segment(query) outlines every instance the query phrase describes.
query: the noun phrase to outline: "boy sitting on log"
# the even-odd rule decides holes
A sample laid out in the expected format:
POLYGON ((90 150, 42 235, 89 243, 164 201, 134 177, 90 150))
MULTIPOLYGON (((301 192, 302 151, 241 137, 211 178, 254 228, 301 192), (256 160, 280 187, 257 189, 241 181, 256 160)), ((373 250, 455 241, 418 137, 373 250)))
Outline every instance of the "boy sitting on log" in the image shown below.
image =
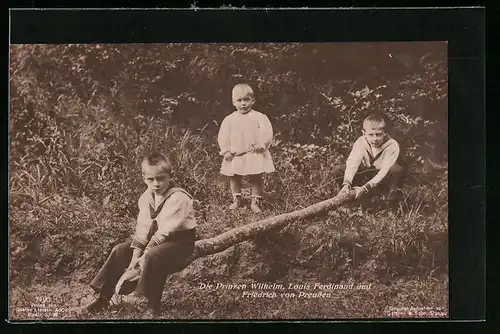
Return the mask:
POLYGON ((115 246, 104 264, 90 285, 99 295, 97 299, 86 308, 88 312, 93 313, 107 309, 110 299, 115 292, 115 285, 120 289, 116 292, 126 294, 133 291, 121 291, 123 277, 134 277, 128 273, 136 273, 136 284, 129 284, 127 289, 131 290, 135 289, 136 294, 147 299, 147 309, 143 318, 155 318, 159 313, 161 298, 167 276, 172 273, 182 270, 187 264, 186 260, 194 250, 196 222, 193 209, 193 201, 191 197, 184 189, 175 187, 171 180, 171 165, 169 161, 163 154, 154 153, 142 160, 142 175, 148 189, 140 196, 138 203, 139 211, 135 233, 132 240, 126 241, 115 246))

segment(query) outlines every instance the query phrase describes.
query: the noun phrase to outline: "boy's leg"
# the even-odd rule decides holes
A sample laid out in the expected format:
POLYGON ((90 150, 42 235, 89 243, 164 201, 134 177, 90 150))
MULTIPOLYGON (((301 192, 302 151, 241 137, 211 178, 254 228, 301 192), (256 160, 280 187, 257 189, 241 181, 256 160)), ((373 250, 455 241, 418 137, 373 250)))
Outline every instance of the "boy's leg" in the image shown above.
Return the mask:
POLYGON ((185 261, 192 253, 194 249, 195 235, 195 230, 187 230, 189 231, 176 232, 163 243, 151 249, 146 255, 141 274, 136 290, 137 293, 146 297, 149 301, 148 305, 150 308, 158 310, 161 302, 161 298, 167 276, 172 273, 177 272, 185 268, 189 264, 185 261))
POLYGON ((390 191, 395 190, 399 188, 402 188, 406 174, 406 170, 403 166, 398 164, 394 164, 389 171, 388 175, 387 176, 387 180, 389 188, 390 191))
POLYGON ((132 241, 126 241, 115 246, 112 250, 106 261, 90 284, 90 285, 95 291, 99 293, 99 296, 108 300, 113 296, 115 285, 128 266, 132 257, 133 250, 130 246, 132 241))
MULTIPOLYGON (((390 169, 386 176, 380 183, 377 187, 377 192, 391 193, 402 188, 406 174, 405 168, 401 165, 395 164, 390 169)), ((378 172, 378 170, 375 171, 378 172)))
POLYGON ((360 167, 360 168, 356 174, 353 181, 353 187, 356 186, 361 186, 365 184, 371 179, 379 172, 376 168, 366 168, 360 167))
MULTIPOLYGON (((360 186, 367 182, 371 178, 376 174, 377 170, 373 168, 367 168, 360 166, 357 173, 356 173, 352 182, 352 186, 360 186)), ((335 178, 339 184, 342 184, 344 175, 345 174, 346 164, 342 165, 335 165, 332 170, 335 178)))
MULTIPOLYGON (((369 192, 365 198, 367 201, 375 196, 387 194, 387 200, 386 205, 390 208, 395 208, 402 195, 401 189, 405 178, 405 169, 400 165, 395 164, 391 168, 386 176, 374 189, 369 192)), ((380 171, 374 168, 370 168, 358 173, 355 178, 355 185, 361 185, 367 182, 377 174, 380 171)))
POLYGON ((391 167, 387 176, 388 199, 387 197, 389 207, 394 208, 398 205, 398 203, 402 198, 403 194, 402 193, 402 189, 406 175, 406 169, 402 165, 396 164, 391 167))
POLYGON ((263 191, 263 175, 262 173, 260 174, 250 175, 250 180, 252 192, 251 196, 252 198, 251 206, 251 210, 256 213, 262 212, 259 206, 261 197, 262 197, 263 191))
POLYGON ((233 203, 228 207, 232 210, 236 209, 241 206, 241 186, 242 176, 240 175, 234 175, 230 177, 230 188, 233 198, 233 203))

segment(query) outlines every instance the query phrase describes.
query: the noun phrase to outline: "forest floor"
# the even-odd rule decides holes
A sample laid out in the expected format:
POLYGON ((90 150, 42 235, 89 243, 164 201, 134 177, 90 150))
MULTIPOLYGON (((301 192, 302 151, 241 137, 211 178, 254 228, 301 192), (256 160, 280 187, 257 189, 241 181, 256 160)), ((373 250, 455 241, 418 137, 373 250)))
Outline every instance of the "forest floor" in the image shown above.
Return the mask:
MULTIPOLYGON (((181 319, 185 320, 208 319, 333 319, 410 317, 446 317, 448 304, 448 269, 437 266, 439 247, 433 250, 432 245, 444 246, 447 238, 447 228, 419 244, 419 226, 437 226, 444 212, 425 215, 421 207, 419 212, 400 208, 398 213, 386 210, 371 213, 359 207, 349 207, 330 212, 327 217, 314 217, 306 224, 292 224, 274 236, 244 242, 223 252, 198 259, 184 270, 169 277, 162 297, 162 311, 158 319, 181 319), (395 238, 406 243, 401 251, 416 261, 412 267, 400 259, 391 259, 387 253, 398 248, 395 238), (356 246, 342 244, 342 235, 353 229, 357 230, 356 246), (274 288, 266 289, 252 284, 259 283, 274 284, 274 288), (435 263, 425 262, 417 263, 430 255, 435 263), (382 261, 394 261, 381 269, 378 264, 382 261), (336 252, 337 259, 333 261, 331 252, 336 252), (333 229, 339 230, 339 234, 332 234, 333 229), (243 289, 232 288, 228 285, 243 287, 243 289), (210 289, 205 284, 213 284, 210 289)), ((114 296, 108 310, 95 315, 88 314, 83 308, 95 299, 94 291, 88 286, 88 279, 95 269, 51 279, 49 284, 40 282, 27 285, 12 281, 10 292, 10 319, 37 320, 99 320, 142 319, 144 302, 132 296, 114 296)), ((235 213, 227 212, 221 207, 208 211, 209 221, 218 217, 223 221, 232 221, 231 226, 221 227, 217 233, 242 224, 246 221, 276 214, 273 208, 268 208, 260 215, 255 216, 245 209, 235 213)))

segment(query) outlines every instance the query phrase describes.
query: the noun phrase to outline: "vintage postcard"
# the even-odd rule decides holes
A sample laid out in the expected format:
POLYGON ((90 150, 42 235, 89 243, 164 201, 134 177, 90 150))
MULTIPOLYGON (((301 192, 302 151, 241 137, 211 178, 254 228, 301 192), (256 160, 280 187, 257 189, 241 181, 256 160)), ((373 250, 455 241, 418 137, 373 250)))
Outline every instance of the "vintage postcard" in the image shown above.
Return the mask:
POLYGON ((14 43, 10 44, 9 243, 9 320, 173 320, 424 319, 449 317, 448 186, 448 43, 444 41, 398 42, 124 43, 14 43))

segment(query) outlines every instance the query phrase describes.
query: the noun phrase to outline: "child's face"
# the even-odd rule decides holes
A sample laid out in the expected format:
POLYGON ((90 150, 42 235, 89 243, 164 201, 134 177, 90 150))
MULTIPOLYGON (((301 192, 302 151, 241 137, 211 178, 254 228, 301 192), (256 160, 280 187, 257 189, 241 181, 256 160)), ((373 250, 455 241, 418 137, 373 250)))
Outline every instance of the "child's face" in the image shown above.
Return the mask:
POLYGON ((365 124, 363 130, 363 134, 370 144, 372 146, 377 148, 381 146, 383 144, 386 133, 385 134, 385 129, 378 124, 368 123, 369 124, 365 124))
POLYGON ((162 168, 158 166, 151 166, 147 165, 143 167, 143 175, 144 181, 150 190, 156 194, 162 194, 169 188, 171 177, 169 173, 162 168))
POLYGON ((254 103, 254 98, 249 94, 248 94, 241 92, 235 92, 233 95, 233 104, 239 112, 243 113, 244 114, 250 111, 254 103))

